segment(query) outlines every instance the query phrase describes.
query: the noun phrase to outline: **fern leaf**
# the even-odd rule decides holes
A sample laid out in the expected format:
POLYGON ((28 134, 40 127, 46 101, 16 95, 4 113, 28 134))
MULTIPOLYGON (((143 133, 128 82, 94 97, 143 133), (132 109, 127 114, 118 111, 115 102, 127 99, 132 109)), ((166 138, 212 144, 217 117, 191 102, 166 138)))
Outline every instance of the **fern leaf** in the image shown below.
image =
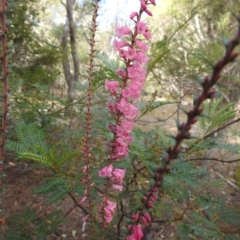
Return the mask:
POLYGON ((22 153, 18 153, 20 154, 18 155, 20 159, 29 160, 30 160, 40 163, 49 167, 52 167, 52 163, 50 162, 49 162, 48 158, 45 157, 39 154, 31 152, 20 152, 22 153))
POLYGON ((66 189, 59 189, 59 190, 49 196, 47 200, 50 204, 58 201, 62 199, 68 192, 66 189))
POLYGON ((116 71, 119 67, 117 62, 112 59, 111 60, 107 54, 102 52, 98 52, 95 57, 101 61, 106 67, 115 73, 116 71))
POLYGON ((61 188, 66 188, 67 190, 68 182, 67 184, 66 180, 59 178, 55 179, 54 179, 50 181, 49 181, 43 185, 42 185, 38 187, 34 190, 34 193, 39 194, 44 194, 48 193, 52 191, 58 190, 59 188, 63 189, 61 188))

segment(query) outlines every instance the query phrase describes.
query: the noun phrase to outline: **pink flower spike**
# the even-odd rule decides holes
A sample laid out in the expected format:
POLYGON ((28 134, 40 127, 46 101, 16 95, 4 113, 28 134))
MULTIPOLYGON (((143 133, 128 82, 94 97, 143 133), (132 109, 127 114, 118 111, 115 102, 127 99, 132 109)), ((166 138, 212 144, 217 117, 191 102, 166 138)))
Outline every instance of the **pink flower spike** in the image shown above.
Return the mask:
POLYGON ((112 164, 108 166, 106 166, 101 170, 98 171, 98 173, 99 177, 103 178, 107 177, 111 177, 112 175, 113 165, 112 164))
POLYGON ((130 19, 134 20, 132 19, 138 16, 138 13, 136 12, 132 12, 130 15, 130 19))
POLYGON ((116 33, 117 37, 121 38, 122 37, 126 35, 128 35, 132 34, 132 31, 127 27, 123 26, 121 27, 116 27, 116 33))

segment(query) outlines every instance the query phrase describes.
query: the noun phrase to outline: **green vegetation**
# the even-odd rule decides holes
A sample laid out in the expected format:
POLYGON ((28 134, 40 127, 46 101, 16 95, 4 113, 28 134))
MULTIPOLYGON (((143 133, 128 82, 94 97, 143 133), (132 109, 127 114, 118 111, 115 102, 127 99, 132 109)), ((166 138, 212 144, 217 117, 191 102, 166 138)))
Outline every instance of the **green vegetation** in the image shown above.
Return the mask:
MULTIPOLYGON (((72 43, 69 34, 64 48, 63 41, 65 23, 52 21, 51 8, 66 17, 66 7, 58 1, 17 0, 10 3, 7 17, 9 21, 9 32, 8 37, 10 52, 8 61, 12 65, 9 77, 11 109, 9 122, 10 126, 7 143, 5 149, 9 155, 14 153, 16 164, 27 161, 33 168, 44 168, 47 172, 43 184, 33 190, 33 194, 44 194, 47 204, 55 204, 69 197, 78 209, 87 214, 87 209, 78 203, 84 194, 85 186, 80 181, 84 176, 82 170, 84 166, 83 153, 85 131, 84 127, 87 95, 87 73, 89 24, 92 9, 91 0, 73 6, 74 14, 77 55, 79 62, 79 73, 74 81, 75 61, 72 43), (66 75, 69 70, 74 88, 72 93, 69 89, 69 80, 66 75)), ((113 240, 119 230, 122 237, 129 218, 142 203, 141 199, 152 183, 154 172, 159 166, 164 165, 164 156, 166 149, 175 143, 172 131, 156 124, 149 131, 140 126, 142 117, 151 117, 152 112, 166 106, 176 106, 176 113, 172 117, 167 113, 158 116, 167 124, 169 119, 175 118, 178 126, 182 121, 181 115, 187 105, 192 105, 201 88, 199 75, 203 77, 212 71, 212 66, 224 53, 224 42, 236 32, 237 22, 233 15, 239 13, 240 6, 237 0, 209 1, 164 0, 153 12, 154 18, 149 20, 149 25, 154 33, 149 54, 151 58, 147 68, 148 80, 139 106, 141 110, 137 124, 132 136, 134 140, 130 147, 128 157, 120 162, 116 162, 116 166, 127 170, 123 192, 112 196, 117 202, 117 213, 111 228, 105 238, 113 240)), ((198 133, 184 143, 183 150, 172 164, 170 173, 164 177, 163 186, 158 192, 158 199, 151 213, 156 223, 163 223, 167 226, 174 226, 172 239, 239 239, 239 233, 230 233, 222 231, 221 224, 229 224, 240 227, 240 210, 226 204, 226 195, 215 194, 215 189, 226 186, 226 181, 218 179, 199 162, 208 156, 208 150, 217 149, 231 156, 240 152, 239 142, 226 140, 225 135, 230 134, 230 138, 239 137, 240 131, 237 126, 238 113, 236 109, 239 103, 240 89, 239 59, 226 68, 220 81, 214 88, 220 94, 203 105, 203 115, 199 118, 198 133)), ((109 97, 104 90, 105 79, 119 80, 116 70, 120 68, 122 63, 113 55, 111 46, 104 40, 112 37, 115 26, 113 22, 111 27, 99 33, 97 46, 100 50, 94 53, 96 62, 92 89, 94 96, 92 108, 92 133, 90 141, 91 149, 91 176, 96 185, 91 193, 93 201, 98 207, 101 188, 105 182, 97 177, 98 170, 105 165, 108 155, 109 143, 113 136, 108 127, 111 122, 110 115, 106 106, 109 97)), ((21 240, 44 239, 57 229, 58 224, 68 220, 61 211, 55 211, 39 219, 36 210, 25 209, 24 213, 5 216, 9 223, 3 240, 21 240)), ((236 180, 230 179, 234 186, 240 186, 240 163, 233 162, 235 169, 233 176, 236 180)), ((215 155, 212 160, 225 161, 215 155)), ((96 219, 98 209, 94 209, 96 219)))

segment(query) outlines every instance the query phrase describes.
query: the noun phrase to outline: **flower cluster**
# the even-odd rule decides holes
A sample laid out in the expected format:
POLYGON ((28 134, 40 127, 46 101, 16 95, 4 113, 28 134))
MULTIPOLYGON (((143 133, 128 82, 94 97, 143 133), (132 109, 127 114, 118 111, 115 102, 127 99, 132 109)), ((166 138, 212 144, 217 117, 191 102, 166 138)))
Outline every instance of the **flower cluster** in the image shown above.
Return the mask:
MULTIPOLYGON (((146 71, 145 67, 149 60, 148 56, 146 54, 148 47, 144 40, 151 40, 151 35, 146 24, 140 21, 142 13, 144 12, 151 16, 152 14, 147 7, 150 4, 156 5, 155 0, 140 0, 141 5, 139 13, 135 12, 130 15, 130 19, 135 23, 134 31, 125 26, 116 27, 116 38, 113 43, 114 50, 118 52, 120 58, 125 64, 125 68, 119 69, 115 72, 119 77, 119 81, 106 79, 105 84, 105 89, 110 93, 114 100, 114 101, 108 104, 108 107, 112 116, 115 121, 115 125, 110 125, 109 128, 113 134, 114 138, 111 144, 110 159, 110 164, 98 172, 99 177, 107 178, 113 188, 117 190, 122 191, 123 178, 125 174, 125 169, 114 168, 113 164, 114 160, 124 158, 128 153, 128 149, 129 145, 132 141, 131 132, 133 128, 134 122, 138 114, 138 110, 135 105, 136 101, 140 98, 143 86, 146 80, 146 71)), ((133 234, 141 235, 139 231, 139 225, 132 227, 133 234)), ((108 216, 104 216, 104 218, 107 222, 112 218, 108 216)), ((133 239, 142 239, 139 237, 137 238, 130 238, 133 239)), ((104 210, 104 211, 107 206, 106 203, 104 210)))
POLYGON ((103 203, 100 205, 99 210, 100 211, 104 210, 104 219, 106 223, 107 223, 111 222, 113 217, 112 218, 112 213, 114 213, 116 206, 116 202, 113 202, 109 200, 106 199, 108 198, 104 198, 103 203))

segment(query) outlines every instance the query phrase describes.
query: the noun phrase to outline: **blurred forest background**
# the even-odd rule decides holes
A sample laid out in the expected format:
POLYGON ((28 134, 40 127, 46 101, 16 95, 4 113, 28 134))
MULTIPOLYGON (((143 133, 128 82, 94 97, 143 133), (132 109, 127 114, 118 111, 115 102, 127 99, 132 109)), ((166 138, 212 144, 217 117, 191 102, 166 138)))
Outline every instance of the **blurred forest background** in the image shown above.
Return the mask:
MULTIPOLYGON (((37 126, 46 133, 46 142, 50 145, 55 145, 56 149, 73 153, 83 143, 84 129, 84 114, 88 84, 87 77, 87 70, 89 46, 88 41, 90 34, 89 28, 91 21, 93 8, 90 0, 10 0, 7 14, 8 24, 8 36, 10 73, 9 78, 11 110, 10 115, 9 137, 12 141, 17 139, 14 129, 20 123, 37 126)), ((235 35, 238 24, 233 14, 240 15, 240 7, 239 0, 156 0, 157 6, 151 9, 154 17, 145 17, 153 36, 150 45, 149 55, 151 59, 147 69, 148 78, 139 107, 142 111, 137 122, 140 129, 144 131, 166 126, 165 130, 171 133, 175 132, 174 118, 183 119, 180 108, 189 109, 193 103, 193 98, 201 89, 196 76, 204 77, 212 71, 213 64, 224 55, 223 42, 235 35)), ((104 80, 114 78, 114 71, 122 65, 112 47, 116 25, 127 25, 131 27, 131 23, 128 17, 131 12, 138 9, 139 1, 128 0, 100 1, 99 27, 96 38, 97 42, 96 62, 93 86, 94 90, 93 110, 96 132, 93 128, 94 142, 99 148, 107 142, 99 137, 99 129, 106 130, 107 126, 106 119, 107 109, 105 109, 106 101, 109 97, 104 91, 104 80)), ((239 59, 225 68, 221 80, 215 87, 221 98, 207 102, 205 108, 211 120, 201 120, 196 130, 195 135, 203 137, 239 117, 240 99, 240 64, 239 59)), ((220 142, 225 150, 231 150, 238 158, 240 129, 235 124, 231 130, 231 142, 224 143, 218 139, 225 136, 224 131, 218 133, 217 140, 206 142, 197 149, 193 147, 193 141, 182 148, 189 151, 187 160, 196 157, 195 153, 198 152, 197 157, 218 158, 220 147, 216 148, 215 142, 220 142), (230 147, 230 143, 235 145, 230 147)), ((240 166, 236 161, 234 167, 228 170, 230 164, 223 165, 224 172, 228 168, 227 176, 220 170, 218 176, 226 182, 231 178, 230 183, 234 190, 239 192, 240 174, 240 166)), ((182 232, 190 230, 183 227, 179 234, 184 239, 238 239, 236 235, 232 238, 205 237, 214 234, 198 237, 186 237, 182 232)), ((17 174, 25 173, 27 166, 21 163, 16 170, 17 174)), ((212 169, 209 160, 199 164, 206 170, 212 169)), ((94 156, 97 160, 104 156, 104 152, 99 150, 94 156)), ((181 212, 177 206, 172 213, 179 217, 181 212)), ((10 166, 16 164, 14 158, 10 155, 10 166)), ((82 239, 77 235, 72 232, 73 239, 82 239)), ((135 139, 140 139, 141 137, 136 133, 135 139)), ((167 239, 174 239, 174 236, 168 236, 167 239)), ((213 232, 222 233, 214 228, 213 232)), ((196 228, 194 234, 200 234, 196 228)), ((210 223, 212 217, 207 216, 210 223)), ((176 231, 170 228, 169 232, 176 231)), ((10 237, 5 239, 16 240, 10 237)), ((228 234, 240 234, 235 232, 228 234)))
MULTIPOLYGON (((59 1, 31 1, 18 0, 9 6, 8 14, 9 28, 8 41, 11 48, 9 60, 12 68, 12 73, 10 77, 11 95, 16 110, 10 115, 28 122, 38 121, 43 126, 52 119, 72 107, 79 110, 79 106, 86 93, 86 65, 88 61, 88 44, 89 32, 88 28, 91 21, 92 6, 90 1, 78 1, 70 0, 65 2, 59 1)), ((149 95, 157 91, 157 98, 170 99, 182 102, 187 101, 198 92, 199 87, 195 75, 204 76, 210 72, 213 63, 223 55, 224 51, 221 37, 230 38, 236 32, 237 22, 232 15, 240 12, 238 1, 169 1, 159 1, 153 12, 154 17, 147 19, 153 35, 150 52, 151 61, 148 67, 148 81, 145 88, 145 94, 149 95)), ((102 1, 100 5, 99 29, 97 37, 98 42, 97 46, 98 50, 97 58, 99 59, 98 70, 109 60, 106 56, 116 59, 116 55, 113 51, 112 44, 116 25, 130 24, 127 14, 138 7, 138 1, 118 1, 114 3, 102 1), (110 10, 111 14, 105 14, 110 10)), ((226 102, 237 102, 239 97, 239 61, 225 69, 223 79, 216 87, 226 102)), ((100 89, 96 89, 96 93, 101 95, 103 86, 99 85, 100 89)))

